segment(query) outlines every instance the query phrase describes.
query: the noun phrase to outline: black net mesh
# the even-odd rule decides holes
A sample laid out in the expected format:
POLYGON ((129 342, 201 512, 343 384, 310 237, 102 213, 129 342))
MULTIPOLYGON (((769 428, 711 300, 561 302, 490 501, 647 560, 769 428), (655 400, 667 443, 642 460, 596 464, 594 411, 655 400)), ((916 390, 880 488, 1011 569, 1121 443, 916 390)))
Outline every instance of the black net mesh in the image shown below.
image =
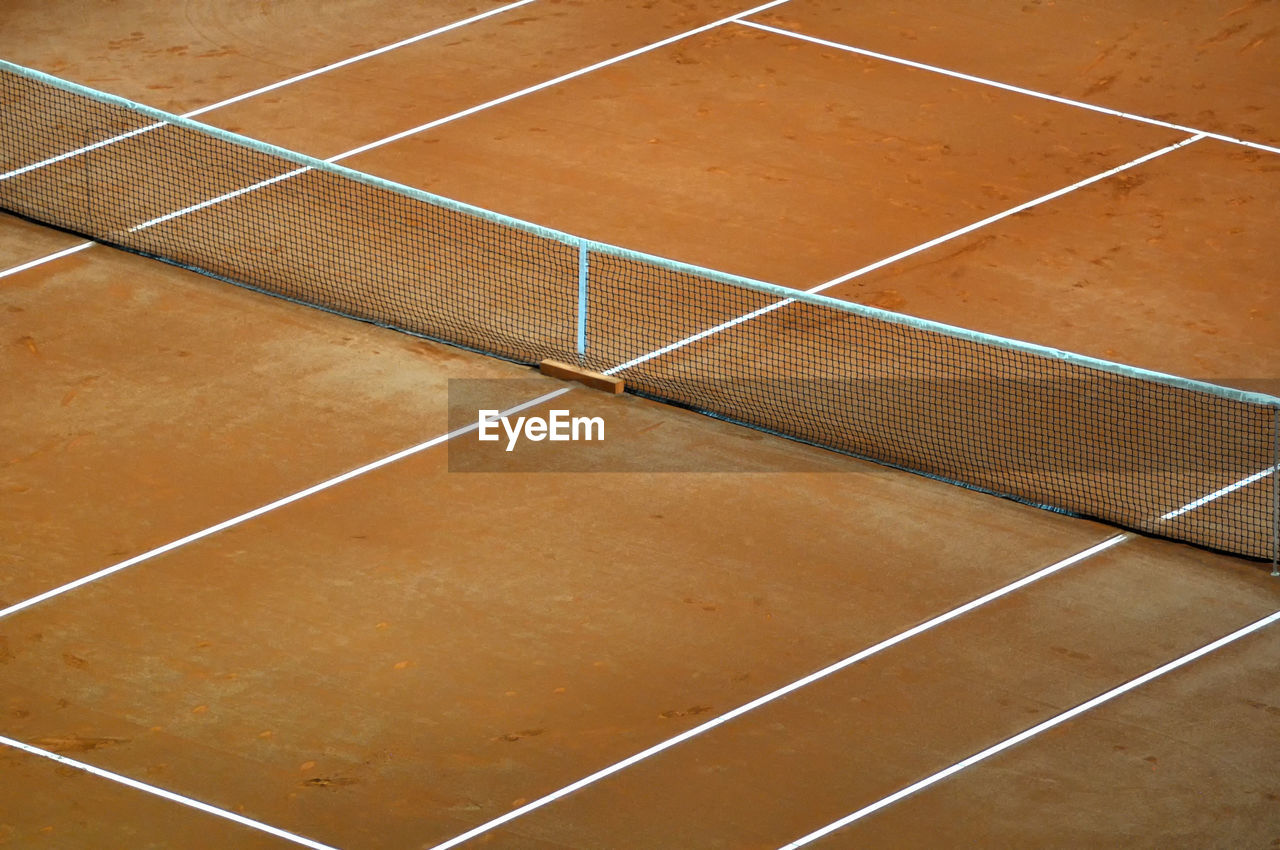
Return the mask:
POLYGON ((1274 405, 1128 375, 797 300, 598 246, 590 254, 586 305, 578 303, 578 242, 458 209, 364 177, 305 163, 212 134, 189 122, 175 125, 26 74, 0 69, 0 209, 339 313, 527 363, 555 357, 621 375, 637 391, 801 440, 1020 500, 1219 550, 1274 561, 1280 556, 1280 473, 1280 413, 1274 405), (586 306, 585 355, 577 349, 579 307, 586 306))
POLYGON ((1275 408, 1103 371, 1076 363, 1008 349, 715 282, 632 259, 595 256, 592 261, 588 364, 624 376, 629 388, 803 440, 1032 503, 1226 551, 1272 560, 1276 551, 1274 467, 1277 420, 1275 408), (1233 492, 1192 508, 1203 497, 1238 483, 1233 492))
POLYGON ((578 249, 510 226, 309 167, 182 126, 160 125, 147 117, 9 73, 0 73, 5 126, 0 141, 0 175, 111 139, 110 143, 0 180, 0 207, 33 219, 330 310, 524 362, 532 362, 573 349, 578 249))

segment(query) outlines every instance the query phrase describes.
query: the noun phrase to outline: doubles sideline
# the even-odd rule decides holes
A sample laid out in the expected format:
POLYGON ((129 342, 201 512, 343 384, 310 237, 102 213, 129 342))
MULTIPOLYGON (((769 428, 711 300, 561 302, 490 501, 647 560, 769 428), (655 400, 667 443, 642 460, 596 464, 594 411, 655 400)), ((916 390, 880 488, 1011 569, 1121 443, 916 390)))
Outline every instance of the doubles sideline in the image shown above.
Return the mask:
POLYGON ((943 624, 1124 542, 1133 536, 1126 534, 1117 534, 1088 548, 886 639, 683 732, 506 813, 435 846, 430 850, 447 850, 469 841, 678 745, 708 732, 731 721, 943 624))

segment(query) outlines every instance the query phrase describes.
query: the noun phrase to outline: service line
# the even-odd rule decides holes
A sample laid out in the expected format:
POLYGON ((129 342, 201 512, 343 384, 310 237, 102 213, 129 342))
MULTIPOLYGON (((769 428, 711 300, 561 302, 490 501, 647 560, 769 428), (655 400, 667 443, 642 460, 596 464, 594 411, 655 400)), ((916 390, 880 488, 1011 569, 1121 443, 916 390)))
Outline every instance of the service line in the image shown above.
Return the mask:
MULTIPOLYGON (((810 294, 816 294, 965 235, 992 224, 1173 152, 1205 138, 1205 134, 1196 134, 1180 141, 1074 183, 987 217, 834 278, 804 291, 810 294)), ((644 354, 604 371, 605 375, 613 375, 706 338, 794 303, 795 299, 785 298, 696 333, 644 354)))
POLYGON ((1273 146, 1194 128, 1042 92, 869 50, 747 20, 736 20, 741 25, 835 49, 947 76, 1036 98, 1147 124, 1199 135, 1221 141, 1274 153, 1280 153, 1280 147, 1273 146))

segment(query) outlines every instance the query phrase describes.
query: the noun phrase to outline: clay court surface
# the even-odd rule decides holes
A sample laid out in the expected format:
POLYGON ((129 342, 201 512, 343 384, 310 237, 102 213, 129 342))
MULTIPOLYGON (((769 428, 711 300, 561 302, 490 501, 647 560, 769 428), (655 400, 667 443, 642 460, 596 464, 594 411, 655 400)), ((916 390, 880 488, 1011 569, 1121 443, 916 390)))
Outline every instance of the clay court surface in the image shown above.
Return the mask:
MULTIPOLYGON (((477 829, 461 846, 505 848, 778 848, 1277 612, 1280 586, 1268 566, 1051 513, 770 436, 634 396, 608 396, 510 364, 300 306, 97 245, 0 279, 0 846, 67 848, 434 848, 477 829), (511 459, 510 472, 459 472, 483 447, 465 433, 157 555, 147 553, 457 428, 450 388, 482 387, 496 406, 562 407, 606 421, 598 472, 583 472, 576 444, 511 459), (712 727, 703 724, 1029 576, 1033 580, 712 727), (137 563, 27 606, 25 601, 145 554, 137 563), (696 734, 631 764, 619 763, 690 730, 696 734), (543 798, 613 765, 619 768, 549 802, 543 798)), ((491 10, 495 14, 200 115, 198 120, 315 156, 328 158, 432 121, 438 125, 342 161, 344 165, 574 234, 800 289, 820 286, 988 217, 991 224, 826 288, 827 295, 1142 367, 1275 394, 1280 387, 1280 149, 1280 4, 1032 3, 790 1, 759 11, 724 0, 624 2, 266 2, 7 3, 0 13, 0 57, 169 111, 193 110, 491 10), (717 26, 501 103, 494 100, 720 20, 717 26), (1168 152, 1005 218, 1000 213, 1166 148, 1168 152), (914 62, 1055 96, 1048 99, 893 61, 914 62), (1062 99, 1162 121, 1149 124, 1062 99)), ((817 838, 817 847, 1005 846, 1280 847, 1280 632, 1271 624, 817 838)), ((0 216, 0 273, 84 241, 16 218, 0 216)))

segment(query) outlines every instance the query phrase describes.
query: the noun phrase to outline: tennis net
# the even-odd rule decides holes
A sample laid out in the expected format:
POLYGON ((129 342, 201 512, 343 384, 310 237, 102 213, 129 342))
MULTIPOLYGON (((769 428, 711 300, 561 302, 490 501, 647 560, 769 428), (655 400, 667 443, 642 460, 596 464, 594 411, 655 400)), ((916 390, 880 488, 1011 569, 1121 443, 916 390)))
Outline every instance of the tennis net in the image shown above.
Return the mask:
POLYGON ((277 296, 523 363, 558 358, 624 377, 631 390, 770 432, 1064 513, 1099 519, 1130 529, 1275 563, 1280 557, 1280 399, 1131 368, 707 270, 557 232, 230 133, 0 61, 0 209, 277 296))

